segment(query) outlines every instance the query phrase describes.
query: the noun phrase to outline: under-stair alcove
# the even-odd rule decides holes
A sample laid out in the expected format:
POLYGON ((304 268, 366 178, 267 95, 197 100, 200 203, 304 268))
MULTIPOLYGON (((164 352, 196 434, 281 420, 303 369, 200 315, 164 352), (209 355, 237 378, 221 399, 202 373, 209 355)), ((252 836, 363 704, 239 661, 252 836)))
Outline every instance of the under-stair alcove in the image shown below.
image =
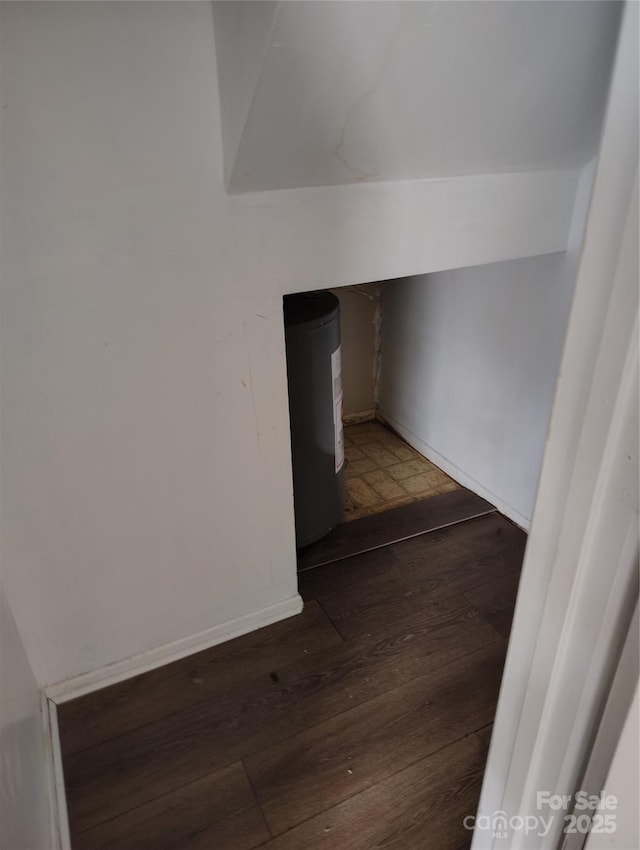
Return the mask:
MULTIPOLYGON (((327 539, 299 552, 299 568, 306 569, 342 554, 339 542, 346 533, 345 554, 378 546, 383 538, 387 543, 424 530, 420 524, 395 523, 392 510, 466 487, 527 531, 530 525, 545 441, 575 281, 577 259, 592 174, 586 171, 574 218, 574 244, 566 252, 332 289, 339 300, 342 402, 344 438, 344 523, 377 516, 376 524, 392 523, 388 538, 371 533, 374 522, 361 523, 363 540, 354 544, 357 525, 335 529, 327 539)), ((319 509, 323 488, 315 489, 310 509, 319 509)))

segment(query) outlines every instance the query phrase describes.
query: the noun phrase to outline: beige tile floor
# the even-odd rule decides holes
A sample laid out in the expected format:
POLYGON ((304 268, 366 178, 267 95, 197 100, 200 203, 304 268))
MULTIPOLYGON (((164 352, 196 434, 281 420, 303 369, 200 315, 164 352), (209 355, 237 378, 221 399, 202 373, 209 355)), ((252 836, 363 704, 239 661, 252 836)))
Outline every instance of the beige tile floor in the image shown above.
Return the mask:
POLYGON ((345 522, 456 489, 460 486, 437 467, 412 448, 393 432, 379 422, 371 421, 345 427, 344 432, 347 464, 345 478, 345 522))

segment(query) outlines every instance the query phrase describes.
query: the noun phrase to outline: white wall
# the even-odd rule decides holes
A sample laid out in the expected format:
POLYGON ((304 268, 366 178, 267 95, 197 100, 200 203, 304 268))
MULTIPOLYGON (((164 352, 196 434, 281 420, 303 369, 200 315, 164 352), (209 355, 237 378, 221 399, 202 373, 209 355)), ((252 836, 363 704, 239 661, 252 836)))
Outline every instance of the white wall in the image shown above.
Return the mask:
MULTIPOLYGON (((272 12, 246 14, 256 25, 221 29, 218 43, 226 48, 219 61, 222 104, 236 104, 246 119, 236 145, 225 147, 231 189, 238 192, 354 182, 580 167, 594 156, 621 4, 606 2, 386 2, 279 2, 272 28, 260 50, 253 49, 259 21, 272 12), (243 57, 252 52, 254 90, 248 99, 243 57)), ((217 17, 229 18, 228 3, 215 4, 217 17)))
POLYGON ((387 283, 383 299, 382 364, 380 392, 380 413, 416 447, 460 481, 488 498, 524 526, 530 521, 568 313, 570 286, 561 286, 565 255, 553 255, 465 269, 387 283))
POLYGON ((49 850, 51 841, 49 800, 46 780, 49 775, 41 710, 40 694, 4 593, 0 590, 0 749, 0 846, 6 850, 49 850))
POLYGON ((463 484, 482 495, 527 529, 531 520, 550 413, 572 297, 593 172, 593 164, 585 170, 575 212, 569 252, 449 271, 384 284, 379 411, 411 444, 463 484))
POLYGON ((575 171, 488 175, 445 180, 359 185, 235 196, 225 194, 211 5, 203 3, 5 3, 2 8, 2 329, 3 545, 5 589, 39 685, 63 680, 228 624, 236 618, 248 628, 276 606, 280 616, 297 605, 294 532, 282 306, 282 293, 383 279, 564 250, 578 177, 575 171))
POLYGON ((378 337, 379 313, 382 290, 380 284, 373 283, 365 286, 344 287, 333 291, 340 300, 340 319, 342 360, 343 416, 347 417, 369 414, 376 408, 375 387, 375 378, 379 341, 378 337))
POLYGON ((269 46, 279 4, 270 0, 246 0, 236 1, 213 2, 216 42, 216 55, 220 101, 221 125, 225 171, 225 180, 229 182, 231 169, 235 161, 238 147, 247 119, 264 60, 269 46))

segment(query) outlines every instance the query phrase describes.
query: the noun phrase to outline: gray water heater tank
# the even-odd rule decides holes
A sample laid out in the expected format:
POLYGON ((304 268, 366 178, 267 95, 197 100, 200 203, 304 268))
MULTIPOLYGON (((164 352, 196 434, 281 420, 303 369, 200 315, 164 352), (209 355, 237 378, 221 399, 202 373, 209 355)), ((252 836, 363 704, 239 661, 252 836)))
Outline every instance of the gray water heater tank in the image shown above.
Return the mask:
POLYGON ((340 305, 336 296, 326 291, 318 291, 284 296, 284 315, 291 433, 296 539, 297 548, 301 548, 323 537, 343 519, 344 449, 342 426, 342 398, 340 344, 340 305))

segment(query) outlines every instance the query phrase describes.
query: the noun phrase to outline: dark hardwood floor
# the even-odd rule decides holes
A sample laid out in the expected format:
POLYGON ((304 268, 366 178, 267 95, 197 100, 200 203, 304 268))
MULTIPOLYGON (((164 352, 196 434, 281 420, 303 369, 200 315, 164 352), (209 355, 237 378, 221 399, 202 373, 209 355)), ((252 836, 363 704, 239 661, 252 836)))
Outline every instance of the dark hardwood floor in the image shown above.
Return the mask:
POLYGON ((305 610, 298 616, 63 705, 58 710, 73 850, 205 850, 315 850, 319 848, 407 850, 468 848, 470 837, 461 820, 477 806, 526 536, 496 512, 461 520, 459 503, 451 525, 299 574, 305 610))
POLYGON ((455 490, 387 510, 383 513, 374 513, 340 524, 321 540, 308 546, 299 553, 297 570, 302 571, 369 551, 470 518, 494 512, 495 508, 491 504, 465 488, 458 486, 455 490))

